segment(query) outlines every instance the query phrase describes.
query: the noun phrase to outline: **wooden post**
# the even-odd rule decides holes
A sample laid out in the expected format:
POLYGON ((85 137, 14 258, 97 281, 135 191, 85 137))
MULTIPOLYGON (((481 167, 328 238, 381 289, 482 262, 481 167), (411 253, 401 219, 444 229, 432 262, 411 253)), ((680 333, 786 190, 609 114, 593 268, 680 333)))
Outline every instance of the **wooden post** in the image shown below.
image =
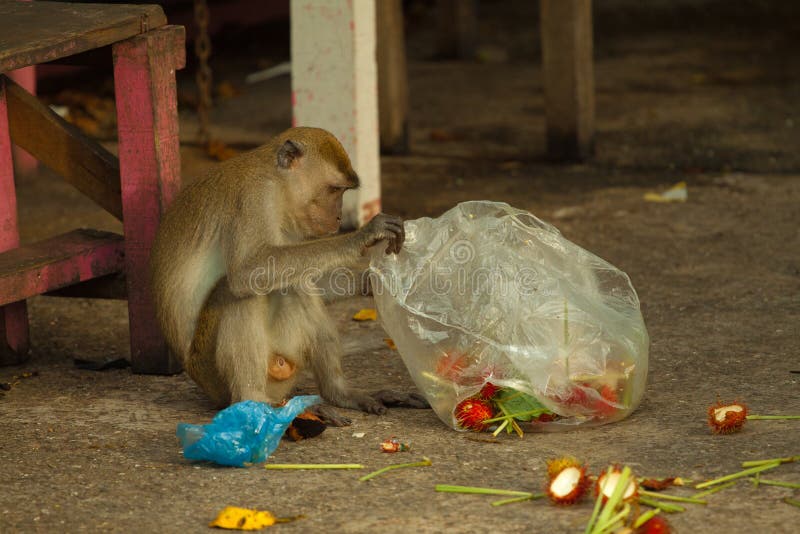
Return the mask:
MULTIPOLYGON (((6 87, 6 78, 0 74, 0 253, 19 247, 19 239, 12 149, 8 119, 8 111, 6 87)), ((26 303, 24 300, 0 307, 0 365, 22 363, 27 359, 29 348, 29 333, 26 303)))
POLYGON ((164 26, 113 45, 115 87, 118 122, 120 178, 121 184, 131 346, 131 359, 133 372, 165 374, 180 372, 180 364, 174 355, 170 354, 156 321, 148 279, 149 254, 161 216, 180 189, 180 162, 175 71, 185 65, 185 41, 184 28, 180 26, 164 26))
POLYGON ((592 0, 541 0, 541 30, 547 130, 547 153, 550 158, 563 161, 580 161, 592 155, 594 150, 594 90, 593 67, 592 0))
POLYGON ((380 131, 380 146, 383 153, 399 154, 408 152, 408 87, 402 0, 377 0, 376 5, 378 80, 379 119, 380 131))
POLYGON ((375 0, 291 0, 291 46, 293 123, 299 126, 316 126, 328 130, 339 139, 348 153, 361 180, 361 187, 344 195, 343 226, 352 228, 368 220, 380 211, 379 147, 375 34, 375 0))
MULTIPOLYGON (((29 93, 36 95, 36 65, 25 67, 9 72, 8 76, 22 87, 29 93)), ((21 173, 30 173, 36 171, 38 167, 38 162, 32 155, 16 145, 14 147, 13 156, 17 170, 21 173)))
POLYGON ((440 57, 447 58, 474 59, 476 54, 477 34, 477 12, 478 4, 477 0, 437 0, 438 44, 438 52, 440 57))

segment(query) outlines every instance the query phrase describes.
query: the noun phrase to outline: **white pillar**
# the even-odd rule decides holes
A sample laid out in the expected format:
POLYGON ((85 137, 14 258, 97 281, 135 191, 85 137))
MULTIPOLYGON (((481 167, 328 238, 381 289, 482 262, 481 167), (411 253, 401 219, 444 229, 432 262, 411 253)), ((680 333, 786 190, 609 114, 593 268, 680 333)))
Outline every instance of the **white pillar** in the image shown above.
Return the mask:
POLYGON ((375 13, 375 0, 291 0, 291 48, 293 121, 295 125, 320 127, 330 131, 339 139, 350 156, 354 168, 361 180, 361 188, 345 194, 343 224, 352 227, 362 224, 380 211, 380 177, 378 121, 375 13))

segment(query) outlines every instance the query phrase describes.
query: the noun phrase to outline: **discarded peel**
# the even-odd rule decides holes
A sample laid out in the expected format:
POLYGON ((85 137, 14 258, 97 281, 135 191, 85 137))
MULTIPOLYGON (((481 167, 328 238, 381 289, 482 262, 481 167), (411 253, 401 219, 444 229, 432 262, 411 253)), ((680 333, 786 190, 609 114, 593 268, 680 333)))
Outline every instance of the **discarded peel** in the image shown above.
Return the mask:
POLYGON ((711 428, 712 432, 719 434, 727 434, 739 431, 743 426, 747 417, 747 408, 745 404, 736 402, 732 403, 722 403, 720 402, 708 408, 708 423, 711 428))
POLYGON ((588 485, 588 480, 585 467, 570 466, 562 470, 554 477, 550 481, 547 487, 547 493, 550 500, 556 504, 565 505, 570 505, 576 503, 584 495, 588 485))
MULTIPOLYGON (((597 481, 596 488, 596 493, 603 496, 604 501, 612 496, 620 480, 621 471, 618 467, 613 469, 600 475, 597 481)), ((622 494, 621 498, 623 502, 629 501, 636 498, 638 494, 638 485, 635 478, 630 478, 622 494)))

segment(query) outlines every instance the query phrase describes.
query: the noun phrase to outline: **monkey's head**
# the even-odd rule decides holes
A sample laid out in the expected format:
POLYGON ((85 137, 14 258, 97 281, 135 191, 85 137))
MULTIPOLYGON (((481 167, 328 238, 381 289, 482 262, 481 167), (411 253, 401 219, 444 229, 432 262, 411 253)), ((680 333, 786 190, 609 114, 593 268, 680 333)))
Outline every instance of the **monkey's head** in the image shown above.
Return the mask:
POLYGON ((291 128, 279 136, 276 159, 279 174, 283 176, 285 192, 290 201, 288 216, 306 237, 320 237, 338 232, 341 224, 343 195, 349 189, 353 189, 359 187, 359 178, 352 168, 349 157, 339 141, 330 133, 322 128, 291 128))

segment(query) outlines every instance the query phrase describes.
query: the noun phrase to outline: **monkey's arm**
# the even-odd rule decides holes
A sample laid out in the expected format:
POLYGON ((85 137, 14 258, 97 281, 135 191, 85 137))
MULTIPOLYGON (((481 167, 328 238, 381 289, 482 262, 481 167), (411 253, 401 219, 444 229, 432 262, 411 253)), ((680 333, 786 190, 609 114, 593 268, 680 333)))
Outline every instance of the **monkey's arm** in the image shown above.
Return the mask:
POLYGON ((305 283, 309 284, 308 290, 313 290, 312 282, 322 274, 337 268, 356 263, 366 248, 384 240, 388 241, 386 252, 399 252, 404 238, 403 224, 400 218, 379 214, 359 231, 346 235, 282 246, 276 246, 261 242, 256 244, 246 242, 230 243, 228 255, 227 275, 228 287, 232 294, 238 297, 269 293, 290 287, 301 287, 305 283))

